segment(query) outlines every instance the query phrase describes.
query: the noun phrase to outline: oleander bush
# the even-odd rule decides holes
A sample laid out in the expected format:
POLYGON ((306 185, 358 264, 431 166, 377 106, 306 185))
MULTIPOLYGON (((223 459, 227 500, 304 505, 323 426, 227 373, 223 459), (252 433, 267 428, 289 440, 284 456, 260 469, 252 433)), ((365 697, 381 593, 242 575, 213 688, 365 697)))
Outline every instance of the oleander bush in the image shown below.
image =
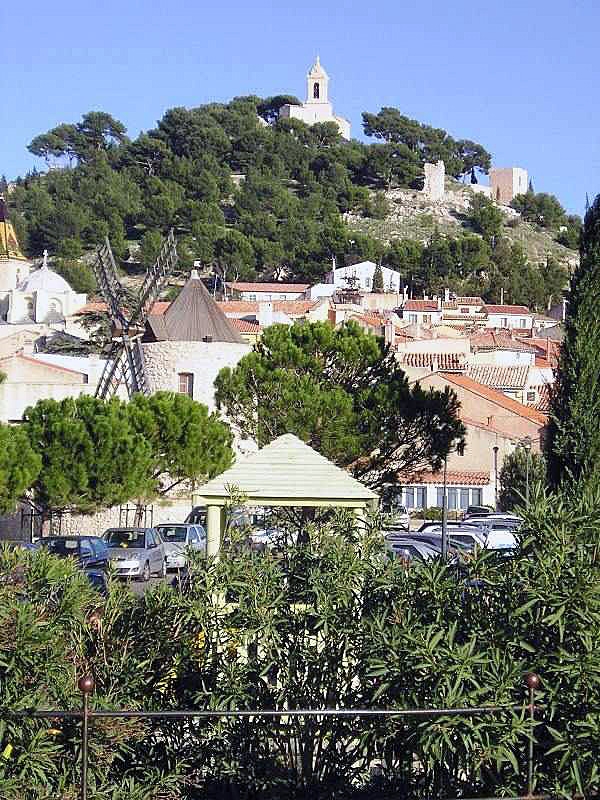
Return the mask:
MULTIPOLYGON (((508 559, 484 553, 458 564, 431 563, 411 566, 387 558, 377 528, 363 532, 346 513, 309 525, 307 542, 277 553, 251 554, 234 542, 219 562, 194 561, 189 580, 178 589, 163 585, 139 598, 113 580, 107 600, 96 595, 73 565, 41 553, 0 549, 0 708, 79 708, 77 676, 91 670, 96 681, 94 708, 177 709, 425 708, 515 704, 521 709, 492 716, 395 719, 359 718, 234 718, 192 721, 93 721, 90 736, 90 797, 96 800, 275 798, 466 797, 525 794, 526 756, 530 731, 523 678, 532 668, 543 677, 537 700, 543 706, 535 725, 535 793, 592 795, 600 784, 600 594, 598 590, 600 497, 589 492, 580 498, 550 498, 538 491, 526 515, 519 553, 508 559)), ((0 722, 0 797, 7 800, 76 799, 79 762, 78 722, 0 722)))

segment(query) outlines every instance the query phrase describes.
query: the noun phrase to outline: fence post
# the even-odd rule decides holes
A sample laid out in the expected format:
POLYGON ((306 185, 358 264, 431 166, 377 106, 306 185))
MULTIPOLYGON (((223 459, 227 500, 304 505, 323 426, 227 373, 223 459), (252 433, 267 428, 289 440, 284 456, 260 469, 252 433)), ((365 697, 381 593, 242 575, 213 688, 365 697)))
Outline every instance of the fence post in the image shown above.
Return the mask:
POLYGON ((539 687, 541 682, 539 676, 535 673, 529 673, 526 677, 525 682, 528 689, 528 706, 530 722, 529 740, 528 747, 528 770, 527 793, 529 797, 533 796, 534 782, 534 736, 535 714, 535 692, 539 687))
POLYGON ((78 687, 83 696, 82 734, 81 751, 81 800, 87 800, 87 778, 88 756, 88 725, 89 703, 89 695, 93 692, 95 684, 93 677, 90 675, 83 675, 78 682, 78 687))

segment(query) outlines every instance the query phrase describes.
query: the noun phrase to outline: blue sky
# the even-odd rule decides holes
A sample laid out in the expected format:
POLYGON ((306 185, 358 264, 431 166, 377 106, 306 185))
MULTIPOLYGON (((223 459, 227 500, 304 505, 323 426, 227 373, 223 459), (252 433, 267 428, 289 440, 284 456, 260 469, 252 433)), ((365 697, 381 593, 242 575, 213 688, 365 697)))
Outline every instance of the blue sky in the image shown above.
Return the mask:
POLYGON ((582 213, 586 196, 600 192, 600 95, 596 51, 600 28, 600 4, 595 0, 459 0, 383 1, 368 3, 306 0, 302 3, 231 0, 219 3, 187 0, 104 0, 100 4, 65 0, 57 6, 36 0, 2 5, 0 12, 0 172, 12 177, 44 162, 30 156, 25 147, 33 136, 61 122, 75 121, 87 110, 106 110, 124 122, 131 136, 153 126, 166 109, 177 105, 192 106, 237 95, 291 93, 304 97, 306 72, 317 52, 331 77, 330 92, 337 112, 351 120, 354 135, 361 136, 361 112, 391 104, 413 118, 446 128, 453 136, 478 140, 492 153, 497 166, 518 165, 528 169, 537 191, 554 192, 570 211, 582 213))

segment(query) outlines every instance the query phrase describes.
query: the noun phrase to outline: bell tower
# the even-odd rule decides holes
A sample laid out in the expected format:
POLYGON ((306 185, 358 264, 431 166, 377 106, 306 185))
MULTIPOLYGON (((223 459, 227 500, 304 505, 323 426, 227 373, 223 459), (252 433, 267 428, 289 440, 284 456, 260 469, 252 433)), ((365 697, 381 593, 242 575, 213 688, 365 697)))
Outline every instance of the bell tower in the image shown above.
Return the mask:
POLYGON ((307 75, 307 104, 318 104, 328 103, 328 88, 329 76, 321 65, 319 55, 307 75))

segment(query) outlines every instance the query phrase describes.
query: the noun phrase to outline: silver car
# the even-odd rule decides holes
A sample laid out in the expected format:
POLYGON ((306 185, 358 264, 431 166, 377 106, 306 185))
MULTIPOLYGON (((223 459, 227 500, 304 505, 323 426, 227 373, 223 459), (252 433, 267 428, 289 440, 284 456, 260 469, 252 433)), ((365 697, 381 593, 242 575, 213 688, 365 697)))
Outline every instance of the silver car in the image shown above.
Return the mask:
POLYGON ((109 547, 109 560, 118 576, 148 581, 153 574, 163 577, 166 575, 166 562, 164 544, 158 531, 153 528, 113 528, 106 531, 103 537, 109 547))
POLYGON ((184 523, 166 523, 155 526, 163 541, 167 569, 182 569, 186 567, 187 563, 186 551, 189 549, 204 553, 206 552, 206 533, 203 525, 184 523))

